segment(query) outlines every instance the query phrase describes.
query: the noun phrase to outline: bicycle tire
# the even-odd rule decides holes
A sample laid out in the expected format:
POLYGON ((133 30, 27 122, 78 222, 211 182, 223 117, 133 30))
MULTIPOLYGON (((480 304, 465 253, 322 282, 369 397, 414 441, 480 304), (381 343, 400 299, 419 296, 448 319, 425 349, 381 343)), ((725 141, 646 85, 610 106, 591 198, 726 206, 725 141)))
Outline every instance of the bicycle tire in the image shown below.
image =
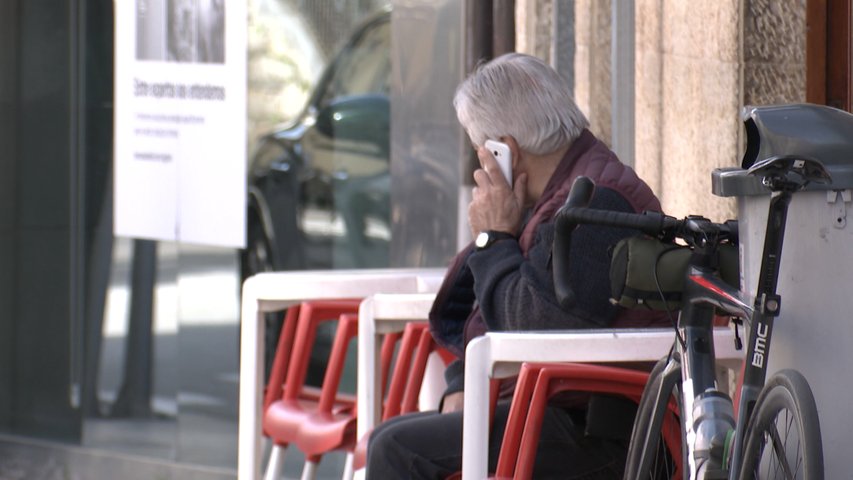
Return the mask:
POLYGON ((794 370, 781 370, 772 376, 760 393, 746 433, 743 460, 739 478, 744 479, 796 478, 805 480, 824 479, 822 443, 817 409, 812 391, 803 375, 794 370), (784 462, 780 462, 779 449, 784 449, 784 462), (779 421, 784 426, 784 432, 779 432, 779 421), (775 448, 766 449, 769 443, 775 448), (792 447, 793 452, 788 452, 788 447, 792 447), (793 459, 791 453, 796 454, 793 459), (779 437, 784 433, 784 438, 779 437))
MULTIPOLYGON (((679 415, 675 415, 667 408, 655 426, 654 417, 657 393, 664 379, 663 372, 668 360, 664 358, 657 363, 650 373, 649 380, 642 394, 635 419, 628 450, 624 478, 628 480, 649 479, 661 479, 672 480, 678 473, 684 473, 686 465, 685 450, 685 433, 680 421, 680 397, 676 394, 679 404, 679 415), (679 452, 672 451, 674 445, 668 445, 662 432, 664 425, 663 416, 668 415, 672 418, 665 425, 678 425, 679 432, 670 431, 669 435, 681 435, 681 448, 679 452), (641 465, 643 453, 647 449, 653 449, 645 465, 641 465), (681 455, 681 472, 675 459, 675 455, 681 455), (650 444, 646 445, 647 438, 650 444)), ((678 380, 670 387, 670 391, 676 393, 679 384, 678 380)), ((680 372, 675 377, 680 380, 680 372)))

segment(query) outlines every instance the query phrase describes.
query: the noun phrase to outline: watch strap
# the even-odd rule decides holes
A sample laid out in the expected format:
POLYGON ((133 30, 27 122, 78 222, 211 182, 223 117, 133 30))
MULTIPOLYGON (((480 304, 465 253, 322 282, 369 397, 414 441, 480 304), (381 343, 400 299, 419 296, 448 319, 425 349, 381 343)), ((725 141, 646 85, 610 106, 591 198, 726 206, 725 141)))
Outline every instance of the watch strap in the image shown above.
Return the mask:
POLYGON ((480 234, 485 233, 488 237, 486 242, 482 246, 478 246, 478 250, 482 250, 489 247, 498 241, 502 240, 513 239, 517 238, 513 234, 506 232, 502 231, 490 230, 485 231, 480 234))

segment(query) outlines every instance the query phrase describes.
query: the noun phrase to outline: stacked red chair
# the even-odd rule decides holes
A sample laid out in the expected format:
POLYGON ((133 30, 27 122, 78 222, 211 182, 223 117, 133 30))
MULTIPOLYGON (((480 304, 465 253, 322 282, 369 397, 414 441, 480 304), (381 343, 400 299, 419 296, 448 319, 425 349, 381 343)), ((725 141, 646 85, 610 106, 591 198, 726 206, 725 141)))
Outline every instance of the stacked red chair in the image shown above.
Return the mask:
POLYGON ((334 438, 345 438, 348 430, 354 429, 355 407, 355 396, 337 393, 346 357, 346 345, 357 331, 357 314, 360 300, 330 300, 305 302, 289 309, 282 328, 264 400, 263 431, 273 442, 273 449, 265 478, 272 479, 280 477, 286 449, 293 443, 306 455, 306 461, 303 477, 311 478, 315 473, 317 464, 324 454, 335 449, 334 438), (323 384, 319 389, 305 385, 309 361, 319 325, 325 321, 339 320, 323 384), (318 453, 316 442, 307 452, 302 445, 307 443, 303 434, 303 423, 310 422, 310 417, 320 414, 327 411, 328 422, 325 431, 327 435, 321 443, 332 443, 325 449, 318 453))
MULTIPOLYGON (((302 479, 315 478, 317 467, 323 456, 331 451, 347 451, 348 463, 343 474, 344 478, 351 478, 353 467, 362 468, 364 457, 356 453, 356 408, 354 396, 340 393, 339 388, 349 347, 357 335, 358 301, 311 301, 290 310, 285 320, 264 400, 263 431, 275 443, 265 477, 269 480, 281 477, 285 449, 292 445, 304 454, 306 459, 302 479), (323 382, 319 389, 305 385, 309 359, 319 323, 338 318, 338 324, 323 382)), ((380 354, 384 404, 382 415, 383 420, 404 413, 417 411, 419 394, 429 355, 437 349, 425 321, 406 324, 404 331, 385 335, 380 354)), ((447 359, 450 354, 439 349, 447 359)))

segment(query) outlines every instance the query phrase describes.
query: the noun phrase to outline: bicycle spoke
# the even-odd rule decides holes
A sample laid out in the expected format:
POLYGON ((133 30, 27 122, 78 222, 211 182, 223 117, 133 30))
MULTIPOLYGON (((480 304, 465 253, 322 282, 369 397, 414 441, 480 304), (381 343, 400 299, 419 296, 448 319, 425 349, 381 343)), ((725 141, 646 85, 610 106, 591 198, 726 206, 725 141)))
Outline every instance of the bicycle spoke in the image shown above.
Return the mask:
POLYGON ((768 384, 770 386, 760 397, 753 418, 751 435, 747 443, 745 461, 740 471, 742 477, 766 479, 774 478, 811 480, 824 478, 821 441, 816 409, 811 391, 804 377, 794 370, 784 370, 773 376, 768 384))
POLYGON ((785 474, 785 478, 793 479, 794 477, 786 455, 786 448, 775 424, 768 425, 768 434, 770 435, 774 452, 781 468, 785 474))
MULTIPOLYGON (((796 442, 796 447, 795 451, 797 452, 796 461, 792 474, 797 475, 801 471, 802 461, 803 461, 800 432, 798 430, 795 438, 796 442)), ((786 423, 785 440, 785 446, 786 452, 788 447, 788 441, 791 437, 791 432, 794 427, 795 418, 792 411, 786 409, 785 412, 786 423)))
POLYGON ((758 457, 764 459, 755 465, 754 478, 776 478, 793 479, 800 475, 803 467, 802 444, 798 430, 795 424, 795 417, 790 410, 785 409, 777 414, 776 421, 768 423, 763 433, 766 450, 762 449, 758 457), (796 458, 793 467, 787 452, 795 445, 796 458), (784 427, 781 432, 779 427, 781 423, 784 427), (765 475, 759 474, 762 469, 765 475))

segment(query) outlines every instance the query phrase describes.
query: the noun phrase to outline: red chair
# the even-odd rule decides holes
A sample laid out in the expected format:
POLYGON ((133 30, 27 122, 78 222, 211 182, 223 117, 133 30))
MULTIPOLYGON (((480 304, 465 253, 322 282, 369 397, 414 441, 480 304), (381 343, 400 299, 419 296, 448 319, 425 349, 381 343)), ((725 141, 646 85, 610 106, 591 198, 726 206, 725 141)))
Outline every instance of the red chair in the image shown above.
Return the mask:
MULTIPOLYGON (((330 410, 341 413, 355 410, 355 399, 353 395, 324 395, 322 390, 304 385, 311 353, 318 326, 323 322, 345 317, 339 324, 331 355, 335 361, 330 361, 325 376, 340 379, 346 352, 339 358, 335 357, 336 348, 346 335, 352 338, 360 300, 307 301, 289 309, 284 321, 264 398, 263 432, 274 441, 273 449, 267 471, 267 478, 277 478, 281 474, 285 449, 298 438, 301 419, 317 409, 322 401, 325 405, 331 404, 330 410)), ((306 470, 313 468, 306 462, 306 470)))
MULTIPOLYGON (((323 302, 310 302, 302 305, 295 322, 290 313, 283 326, 275 361, 271 373, 271 382, 265 398, 263 424, 264 431, 274 442, 274 449, 265 478, 278 478, 281 473, 284 449, 292 443, 305 455, 306 461, 302 479, 313 478, 318 464, 324 454, 338 450, 348 451, 350 466, 356 444, 356 412, 354 396, 338 393, 349 346, 357 334, 358 314, 352 313, 357 307, 357 302, 323 302), (318 325, 337 312, 341 313, 325 376, 319 390, 304 385, 311 350, 318 325)), ((417 410, 417 401, 429 354, 437 348, 425 322, 406 324, 405 331, 386 335, 381 348, 381 376, 383 388, 387 385, 391 366, 397 343, 400 344, 383 414, 383 418, 417 410)), ((352 467, 348 466, 343 476, 351 475, 352 467)))
MULTIPOLYGON (((526 364, 522 366, 510 409, 509 417, 494 479, 532 479, 534 463, 546 405, 549 399, 559 393, 568 391, 602 393, 620 395, 639 403, 643 390, 648 379, 648 373, 629 369, 589 364, 526 364)), ((664 440, 676 464, 676 478, 680 478, 682 469, 681 460, 681 440, 677 405, 674 398, 670 403, 670 411, 674 414, 665 416, 663 430, 672 434, 665 434, 664 440)))

